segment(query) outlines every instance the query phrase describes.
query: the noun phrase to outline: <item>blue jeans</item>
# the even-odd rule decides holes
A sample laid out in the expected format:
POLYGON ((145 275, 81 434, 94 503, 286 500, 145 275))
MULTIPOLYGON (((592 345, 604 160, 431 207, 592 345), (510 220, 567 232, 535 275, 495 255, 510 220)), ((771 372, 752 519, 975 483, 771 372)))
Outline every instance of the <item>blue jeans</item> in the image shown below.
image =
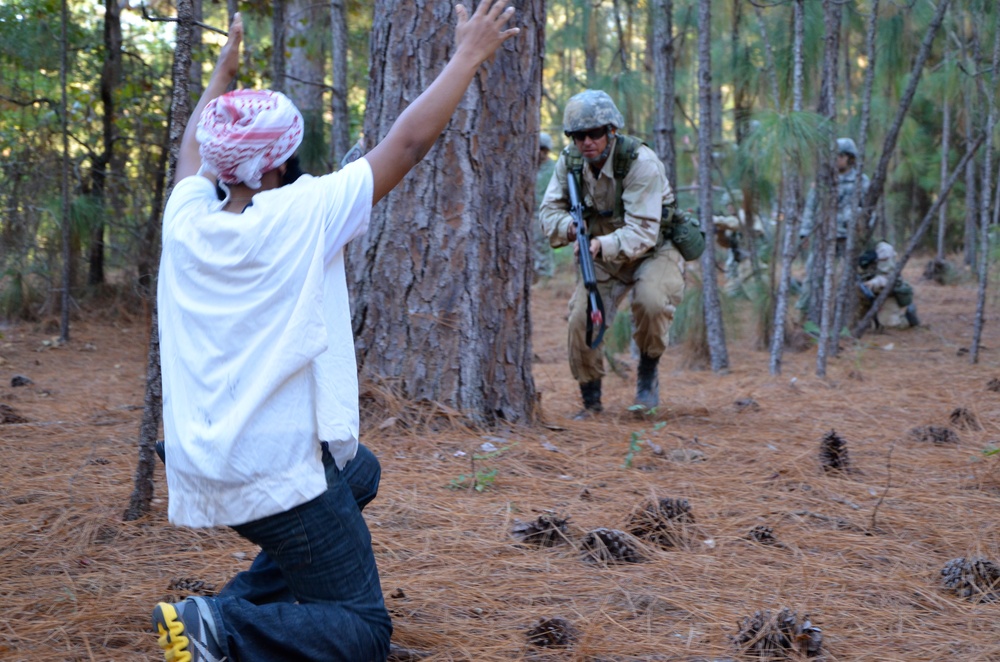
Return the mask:
POLYGON ((214 613, 221 646, 228 659, 239 662, 292 660, 306 662, 383 662, 388 654, 392 626, 383 599, 369 533, 360 510, 376 496, 380 475, 379 462, 368 449, 360 445, 356 456, 341 472, 325 448, 323 454, 328 490, 315 499, 283 513, 233 527, 238 534, 263 548, 249 569, 236 575, 209 603, 214 613))

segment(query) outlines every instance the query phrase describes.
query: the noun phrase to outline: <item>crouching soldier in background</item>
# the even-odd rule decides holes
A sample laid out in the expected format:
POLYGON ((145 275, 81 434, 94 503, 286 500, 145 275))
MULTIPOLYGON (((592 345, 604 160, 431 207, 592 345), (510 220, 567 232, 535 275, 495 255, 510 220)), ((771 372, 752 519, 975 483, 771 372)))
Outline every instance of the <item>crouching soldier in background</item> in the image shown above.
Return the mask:
POLYGON ((713 216, 716 245, 725 251, 724 261, 726 278, 725 293, 730 296, 745 295, 749 297, 751 293, 747 289, 754 275, 754 261, 751 255, 751 243, 746 234, 749 229, 753 234, 753 245, 758 256, 757 267, 760 272, 766 271, 766 264, 762 261, 763 245, 766 238, 763 223, 758 215, 754 215, 753 228, 748 227, 743 210, 735 206, 731 201, 728 194, 724 194, 722 198, 725 214, 713 216))
POLYGON ((862 295, 859 315, 864 316, 880 292, 887 287, 891 287, 892 291, 877 314, 874 321, 875 327, 902 328, 914 327, 919 325, 912 286, 900 277, 893 282, 889 280, 896 267, 896 253, 891 244, 883 241, 878 243, 875 249, 867 251, 859 257, 859 286, 862 295))

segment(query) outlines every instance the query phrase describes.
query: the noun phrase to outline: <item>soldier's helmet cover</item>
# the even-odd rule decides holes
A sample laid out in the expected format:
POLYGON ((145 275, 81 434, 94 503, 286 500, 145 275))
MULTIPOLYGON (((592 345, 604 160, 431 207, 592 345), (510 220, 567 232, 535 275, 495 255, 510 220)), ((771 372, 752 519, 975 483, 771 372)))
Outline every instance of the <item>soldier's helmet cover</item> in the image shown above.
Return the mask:
POLYGON ((892 245, 887 242, 882 241, 877 244, 875 249, 877 257, 880 260, 886 261, 895 259, 896 255, 895 251, 892 245))
POLYGON ((587 130, 610 125, 620 130, 624 125, 624 118, 609 95, 601 90, 586 90, 571 97, 566 106, 564 112, 563 130, 567 135, 573 132, 587 130))
POLYGON ((858 158, 858 149, 853 139, 849 138, 839 138, 837 141, 838 154, 846 154, 855 158, 858 158))
POLYGON ((548 133, 542 132, 539 136, 539 150, 543 149, 547 150, 552 151, 553 147, 553 142, 551 137, 548 133))

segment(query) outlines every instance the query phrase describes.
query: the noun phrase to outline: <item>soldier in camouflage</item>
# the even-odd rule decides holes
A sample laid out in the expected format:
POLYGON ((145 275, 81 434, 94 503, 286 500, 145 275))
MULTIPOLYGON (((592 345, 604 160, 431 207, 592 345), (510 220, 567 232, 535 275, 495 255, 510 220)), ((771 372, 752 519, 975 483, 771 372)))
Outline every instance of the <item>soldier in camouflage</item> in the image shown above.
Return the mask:
MULTIPOLYGON (((674 194, 666 178, 664 166, 654 152, 638 140, 618 133, 625 121, 612 100, 604 91, 588 90, 572 97, 565 107, 563 129, 571 144, 561 153, 539 209, 543 228, 552 246, 557 247, 577 240, 570 209, 567 180, 573 170, 579 170, 580 187, 600 294, 605 304, 606 323, 610 326, 620 302, 632 291, 633 338, 641 354, 635 402, 648 410, 659 406, 657 365, 666 347, 674 312, 684 295, 684 259, 661 230, 661 211, 665 205, 674 205, 674 194), (622 149, 629 144, 628 153, 634 155, 624 176, 616 177, 616 149, 622 149)), ((601 347, 591 349, 586 342, 587 296, 581 279, 572 300, 568 334, 569 361, 573 377, 579 382, 584 408, 576 417, 583 418, 602 410, 601 389, 604 367, 601 347)))
MULTIPOLYGON (((838 175, 836 194, 836 256, 839 258, 843 256, 848 230, 848 223, 856 193, 856 189, 860 186, 859 204, 867 194, 870 185, 869 178, 857 170, 858 149, 852 138, 840 138, 837 140, 838 154, 836 164, 838 175)), ((808 193, 799 232, 800 239, 804 242, 809 241, 817 228, 819 197, 814 185, 808 193)), ((803 312, 808 311, 810 304, 810 284, 813 280, 813 267, 815 247, 817 242, 813 240, 813 246, 808 255, 806 266, 806 278, 796 307, 803 312)), ((854 207, 853 212, 857 218, 860 207, 854 207)))
POLYGON ((754 262, 750 253, 750 246, 756 246, 758 273, 766 271, 767 266, 763 259, 763 251, 766 237, 763 221, 755 213, 752 228, 746 223, 744 210, 740 207, 725 193, 722 197, 721 202, 725 213, 721 215, 714 215, 713 219, 716 235, 715 244, 726 252, 724 260, 726 277, 724 291, 731 296, 750 295, 747 289, 754 276, 754 262), (748 241, 744 234, 749 231, 753 233, 753 242, 748 241))
POLYGON ((535 202, 536 212, 533 221, 533 259, 534 281, 544 280, 552 277, 554 273, 554 257, 552 247, 542 228, 540 216, 538 212, 546 190, 555 168, 555 162, 549 157, 553 147, 553 142, 550 134, 542 132, 539 136, 538 169, 536 180, 535 202))
POLYGON ((893 281, 889 280, 896 268, 896 253, 892 245, 883 241, 877 244, 874 250, 863 253, 859 258, 859 282, 862 295, 859 316, 864 316, 880 292, 887 287, 891 287, 892 291, 879 310, 873 322, 876 328, 884 327, 903 329, 918 326, 919 320, 913 297, 913 287, 900 277, 893 281))

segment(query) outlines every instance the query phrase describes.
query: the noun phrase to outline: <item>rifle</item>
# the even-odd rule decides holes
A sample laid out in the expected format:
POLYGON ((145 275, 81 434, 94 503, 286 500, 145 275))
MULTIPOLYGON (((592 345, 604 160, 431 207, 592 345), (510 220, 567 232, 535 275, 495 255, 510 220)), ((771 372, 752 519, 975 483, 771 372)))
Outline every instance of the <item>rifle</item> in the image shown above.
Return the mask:
POLYGON ((872 290, 866 285, 864 281, 859 274, 857 277, 857 282, 860 293, 862 294, 869 303, 873 302, 875 300, 876 296, 872 290))
POLYGON ((587 313, 586 342, 591 349, 595 349, 601 342, 606 329, 604 306, 598 289, 593 257, 590 252, 590 237, 583 216, 583 207, 579 192, 579 185, 574 173, 570 170, 567 174, 567 180, 570 205, 570 213, 574 220, 578 249, 578 255, 583 281, 588 293, 587 313), (593 334, 596 327, 598 330, 595 339, 593 334))

